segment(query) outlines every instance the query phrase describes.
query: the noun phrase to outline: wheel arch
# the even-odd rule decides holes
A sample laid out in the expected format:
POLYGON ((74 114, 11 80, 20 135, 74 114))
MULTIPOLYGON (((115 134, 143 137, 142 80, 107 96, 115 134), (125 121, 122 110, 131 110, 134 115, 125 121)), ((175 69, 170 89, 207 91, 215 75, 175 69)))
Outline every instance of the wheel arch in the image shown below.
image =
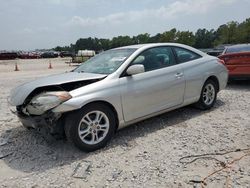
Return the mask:
POLYGON ((211 80, 215 82, 216 84, 216 89, 218 93, 220 89, 219 79, 218 81, 218 78, 214 75, 212 75, 208 77, 204 83, 208 81, 209 80, 211 80))
POLYGON ((85 104, 80 108, 83 108, 87 106, 87 105, 96 104, 103 104, 112 110, 113 114, 114 112, 116 127, 116 131, 118 128, 119 124, 119 120, 117 111, 114 106, 110 103, 106 101, 102 100, 95 100, 97 101, 92 101, 85 104))
POLYGON ((219 81, 217 77, 213 75, 210 75, 204 79, 204 82, 201 90, 199 99, 195 104, 196 107, 202 110, 207 110, 213 107, 214 104, 216 100, 217 96, 217 94, 220 88, 219 83, 219 81), (215 96, 212 103, 208 104, 204 104, 206 103, 203 101, 203 90, 209 80, 210 81, 214 82, 215 86, 215 96))

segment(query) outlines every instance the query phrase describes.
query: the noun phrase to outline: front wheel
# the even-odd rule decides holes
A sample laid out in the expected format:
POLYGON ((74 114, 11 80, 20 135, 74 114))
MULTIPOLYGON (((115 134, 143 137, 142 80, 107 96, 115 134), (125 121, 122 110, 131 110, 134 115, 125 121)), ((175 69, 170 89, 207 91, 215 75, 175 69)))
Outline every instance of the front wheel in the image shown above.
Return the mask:
POLYGON ((203 86, 200 96, 200 98, 196 105, 199 108, 203 110, 207 110, 213 107, 215 102, 216 102, 217 94, 217 87, 216 83, 212 80, 207 80, 203 86))
POLYGON ((65 130, 66 135, 68 140, 72 141, 75 145, 75 146, 84 151, 93 151, 101 148, 105 146, 114 134, 115 130, 115 119, 113 111, 105 105, 100 103, 94 103, 84 107, 84 108, 74 113, 68 115, 66 119, 65 130))

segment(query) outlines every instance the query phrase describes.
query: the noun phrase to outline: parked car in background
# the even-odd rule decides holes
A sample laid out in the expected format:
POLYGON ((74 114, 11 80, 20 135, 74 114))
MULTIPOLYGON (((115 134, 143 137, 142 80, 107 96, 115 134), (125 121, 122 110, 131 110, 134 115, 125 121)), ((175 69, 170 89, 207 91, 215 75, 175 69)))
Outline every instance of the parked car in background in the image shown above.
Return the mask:
POLYGON ((222 55, 219 56, 220 59, 224 60, 225 64, 229 71, 229 77, 232 78, 250 78, 250 44, 241 44, 237 45, 234 45, 226 48, 222 54, 222 55))
POLYGON ((60 57, 73 57, 75 55, 71 52, 65 51, 61 51, 63 52, 60 52, 60 57))
POLYGON ((15 52, 0 52, 0 60, 10 60, 18 58, 18 54, 15 52))
POLYGON ((22 52, 18 53, 18 58, 23 59, 36 59, 40 58, 40 54, 37 52, 22 52))
POLYGON ((47 51, 49 52, 45 52, 41 54, 41 58, 56 58, 60 55, 59 54, 58 52, 51 51, 47 51))
POLYGON ((43 128, 48 127, 52 133, 58 132, 65 132, 66 136, 70 140, 79 148, 86 151, 92 151, 104 147, 114 134, 116 130, 150 117, 194 103, 201 109, 206 110, 214 106, 218 92, 226 87, 228 76, 228 72, 222 61, 215 57, 210 56, 198 50, 188 46, 174 43, 159 43, 155 44, 147 44, 127 46, 109 50, 99 54, 88 60, 72 71, 39 79, 19 86, 11 91, 9 103, 12 107, 12 111, 17 115, 24 126, 31 128, 43 128))
POLYGON ((226 47, 230 46, 230 44, 222 44, 224 45, 220 45, 211 50, 208 51, 207 54, 213 56, 217 57, 222 54, 226 47))

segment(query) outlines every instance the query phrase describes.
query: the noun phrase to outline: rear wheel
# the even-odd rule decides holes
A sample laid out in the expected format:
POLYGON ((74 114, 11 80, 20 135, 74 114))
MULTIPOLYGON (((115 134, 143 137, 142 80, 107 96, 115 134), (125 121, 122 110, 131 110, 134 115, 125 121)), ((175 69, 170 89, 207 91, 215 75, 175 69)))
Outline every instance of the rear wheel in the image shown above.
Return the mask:
POLYGON ((115 119, 113 111, 105 105, 101 103, 94 103, 86 106, 82 109, 77 112, 70 114, 66 117, 65 131, 67 138, 75 144, 75 146, 84 151, 93 151, 101 148, 105 146, 114 134, 115 130, 115 119))
POLYGON ((218 86, 216 84, 213 80, 207 80, 204 85, 201 92, 200 98, 196 105, 199 108, 203 110, 205 110, 209 109, 213 107, 216 100, 218 91, 217 90, 218 86))

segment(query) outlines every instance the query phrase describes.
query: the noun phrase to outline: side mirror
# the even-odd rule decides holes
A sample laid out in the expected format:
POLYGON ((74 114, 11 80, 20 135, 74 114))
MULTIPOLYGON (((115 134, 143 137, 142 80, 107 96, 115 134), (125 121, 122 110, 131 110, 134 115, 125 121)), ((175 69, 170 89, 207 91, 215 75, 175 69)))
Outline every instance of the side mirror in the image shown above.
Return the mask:
POLYGON ((133 75, 145 72, 145 70, 144 65, 140 64, 134 64, 136 65, 132 65, 127 69, 126 73, 129 75, 133 75))

